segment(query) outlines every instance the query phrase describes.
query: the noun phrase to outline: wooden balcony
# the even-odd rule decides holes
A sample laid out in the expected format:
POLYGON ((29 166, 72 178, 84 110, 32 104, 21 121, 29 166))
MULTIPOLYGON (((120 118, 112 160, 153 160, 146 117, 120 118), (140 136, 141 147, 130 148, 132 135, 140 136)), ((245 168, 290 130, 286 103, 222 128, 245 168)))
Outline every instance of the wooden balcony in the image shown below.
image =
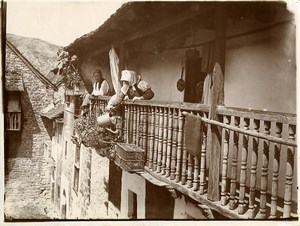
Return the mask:
MULTIPOLYGON (((119 127, 122 142, 133 144, 145 150, 145 170, 156 178, 170 185, 182 193, 230 218, 261 219, 297 217, 297 202, 296 159, 296 115, 290 114, 222 107, 217 108, 218 120, 208 120, 209 106, 200 104, 182 103, 174 103, 158 101, 127 101, 123 103, 122 114, 122 121, 119 127), (202 145, 199 156, 194 156, 189 153, 184 145, 185 133, 184 125, 186 112, 201 117, 202 125, 202 145), (212 144, 210 142, 214 132, 213 127, 217 128, 220 135, 219 140, 221 148, 221 155, 217 158, 210 157, 212 144), (212 177, 211 173, 214 167, 220 167, 220 176, 212 177), (218 193, 217 200, 212 200, 212 189, 218 193), (213 183, 218 185, 211 189, 213 183)), ((105 108, 108 98, 93 99, 92 114, 96 114, 105 108)))

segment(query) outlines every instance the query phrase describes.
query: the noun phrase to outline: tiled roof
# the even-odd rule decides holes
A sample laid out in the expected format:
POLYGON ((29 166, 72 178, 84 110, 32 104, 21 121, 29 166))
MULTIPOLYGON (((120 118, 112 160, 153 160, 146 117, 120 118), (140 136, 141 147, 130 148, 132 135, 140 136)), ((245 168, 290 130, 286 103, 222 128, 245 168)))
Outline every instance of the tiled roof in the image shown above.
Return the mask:
POLYGON ((46 117, 49 119, 53 119, 63 116, 64 108, 64 104, 58 104, 58 105, 53 108, 52 108, 45 112, 41 112, 41 116, 46 117))
POLYGON ((24 88, 22 76, 18 73, 16 72, 12 72, 9 71, 5 72, 5 90, 8 91, 24 91, 24 88))

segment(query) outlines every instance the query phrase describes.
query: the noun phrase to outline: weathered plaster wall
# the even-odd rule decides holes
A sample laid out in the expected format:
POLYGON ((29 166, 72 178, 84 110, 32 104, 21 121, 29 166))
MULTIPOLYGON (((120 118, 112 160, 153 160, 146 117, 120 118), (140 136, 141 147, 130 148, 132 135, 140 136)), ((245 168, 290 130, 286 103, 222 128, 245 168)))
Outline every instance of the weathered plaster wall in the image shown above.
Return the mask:
POLYGON ((281 25, 265 31, 245 36, 227 41, 226 54, 225 77, 225 106, 249 108, 263 110, 283 112, 296 113, 296 74, 295 41, 295 24, 291 23, 281 25))
POLYGON ((145 219, 145 205, 146 207, 145 201, 146 197, 145 196, 145 191, 146 187, 145 183, 145 179, 140 176, 136 174, 131 174, 125 171, 123 171, 122 177, 122 181, 121 202, 121 214, 120 218, 123 219, 128 219, 128 194, 129 190, 133 192, 137 195, 137 219, 145 219))
POLYGON ((19 72, 23 78, 25 90, 21 93, 22 113, 22 131, 18 134, 12 134, 12 136, 21 136, 14 139, 20 141, 19 146, 13 150, 8 150, 5 161, 6 165, 5 177, 5 211, 6 217, 15 219, 22 218, 46 218, 49 211, 48 206, 50 199, 50 186, 49 163, 45 160, 44 155, 43 142, 50 142, 50 138, 46 131, 45 127, 39 114, 41 110, 50 104, 53 99, 53 90, 46 87, 8 47, 6 50, 6 69, 19 72))
POLYGON ((89 208, 89 216, 93 219, 98 219, 107 218, 108 212, 107 206, 108 204, 108 188, 109 166, 109 159, 105 157, 101 157, 94 148, 93 150, 92 148, 91 155, 92 153, 91 160, 91 193, 90 198, 91 200, 89 208))

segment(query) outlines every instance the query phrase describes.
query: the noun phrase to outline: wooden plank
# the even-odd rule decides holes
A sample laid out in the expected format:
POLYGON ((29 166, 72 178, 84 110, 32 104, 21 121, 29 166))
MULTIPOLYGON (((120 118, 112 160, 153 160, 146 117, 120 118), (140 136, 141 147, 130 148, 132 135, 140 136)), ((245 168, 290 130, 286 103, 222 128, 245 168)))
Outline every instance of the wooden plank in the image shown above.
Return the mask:
POLYGON ((215 202, 211 201, 204 195, 200 195, 199 192, 195 192, 187 188, 187 185, 183 185, 180 183, 176 183, 165 177, 152 171, 152 170, 147 167, 144 167, 145 171, 149 173, 149 174, 157 179, 170 185, 171 186, 175 189, 199 203, 204 204, 210 207, 211 209, 216 211, 222 215, 231 219, 246 219, 248 215, 240 215, 235 212, 230 210, 227 208, 223 206, 221 206, 220 202, 215 202))
MULTIPOLYGON (((214 201, 218 201, 220 198, 219 177, 220 173, 220 168, 221 144, 221 133, 217 125, 208 124, 207 148, 207 151, 210 152, 209 167, 208 191, 208 199, 214 201)), ((219 100, 219 92, 220 88, 223 75, 220 66, 217 62, 214 67, 212 80, 213 82, 211 93, 211 108, 209 114, 209 119, 213 120, 218 121, 217 109, 216 105, 218 104, 219 100)))
POLYGON ((223 115, 234 116, 238 116, 240 117, 253 119, 265 121, 277 122, 287 124, 291 124, 295 125, 297 121, 296 114, 278 112, 264 111, 248 109, 238 108, 228 107, 218 106, 218 113, 223 115))

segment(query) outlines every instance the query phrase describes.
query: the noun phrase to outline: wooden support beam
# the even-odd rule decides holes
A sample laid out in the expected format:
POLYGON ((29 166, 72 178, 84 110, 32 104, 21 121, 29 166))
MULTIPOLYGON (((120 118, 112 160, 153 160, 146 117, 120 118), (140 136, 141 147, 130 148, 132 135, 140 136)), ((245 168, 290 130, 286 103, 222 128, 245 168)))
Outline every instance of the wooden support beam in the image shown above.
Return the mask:
MULTIPOLYGON (((214 52, 214 66, 217 62, 219 64, 224 75, 225 69, 225 58, 226 38, 226 8, 224 4, 225 3, 219 2, 221 3, 217 3, 217 6, 215 14, 215 31, 214 52)), ((219 88, 219 94, 220 96, 218 100, 217 105, 224 105, 224 86, 223 75, 220 81, 221 85, 219 88)))
MULTIPOLYGON (((209 114, 209 119, 219 121, 217 114, 217 105, 224 105, 224 83, 223 74, 225 67, 225 59, 226 37, 226 7, 224 3, 221 2, 217 4, 215 15, 215 27, 214 64, 211 93, 210 99, 211 106, 209 114)), ((208 126, 207 149, 210 155, 209 164, 208 196, 208 199, 214 201, 219 201, 220 197, 219 179, 220 171, 221 145, 221 129, 215 125, 209 124, 208 126)))
MULTIPOLYGON (((219 179, 220 171, 221 144, 221 130, 218 126, 211 124, 208 125, 207 146, 207 150, 209 154, 209 169, 208 192, 208 199, 214 201, 219 201, 220 197, 219 179)), ((221 81, 223 76, 220 65, 217 62, 214 67, 212 80, 211 97, 210 95, 211 103, 211 108, 209 114, 209 119, 213 120, 218 121, 217 110, 217 105, 219 101, 220 95, 219 90, 220 92, 221 81)))

